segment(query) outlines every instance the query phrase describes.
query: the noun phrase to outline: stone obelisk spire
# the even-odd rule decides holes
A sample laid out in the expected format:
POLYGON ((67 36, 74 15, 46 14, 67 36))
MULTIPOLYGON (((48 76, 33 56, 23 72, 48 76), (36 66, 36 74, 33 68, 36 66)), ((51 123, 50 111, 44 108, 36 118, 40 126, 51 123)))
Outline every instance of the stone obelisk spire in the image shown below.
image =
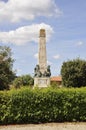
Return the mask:
POLYGON ((38 52, 38 63, 34 69, 34 86, 38 85, 36 86, 40 87, 46 87, 50 85, 50 77, 51 75, 50 66, 47 66, 46 50, 46 36, 45 29, 40 29, 39 35, 39 39, 38 52))
POLYGON ((39 58, 38 59, 39 61, 38 62, 40 69, 40 70, 42 74, 46 71, 47 67, 47 63, 46 52, 46 36, 45 29, 40 29, 39 38, 39 54, 38 52, 39 58))

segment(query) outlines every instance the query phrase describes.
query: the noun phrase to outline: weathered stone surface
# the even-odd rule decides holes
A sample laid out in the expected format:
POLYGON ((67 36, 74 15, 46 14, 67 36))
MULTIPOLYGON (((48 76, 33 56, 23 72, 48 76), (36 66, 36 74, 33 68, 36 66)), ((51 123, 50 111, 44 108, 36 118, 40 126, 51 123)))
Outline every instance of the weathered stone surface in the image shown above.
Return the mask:
POLYGON ((40 32, 39 37, 46 37, 45 29, 40 29, 40 32))
POLYGON ((39 77, 41 78, 37 77, 39 78, 35 77, 34 80, 34 85, 42 88, 46 87, 50 85, 50 78, 48 77, 39 77))
POLYGON ((46 36, 45 31, 46 30, 42 29, 40 31, 39 42, 39 46, 38 44, 39 50, 39 55, 38 62, 40 69, 41 73, 45 73, 43 72, 46 71, 47 67, 47 63, 46 50, 46 36))
POLYGON ((39 37, 38 52, 38 65, 36 65, 36 67, 34 69, 34 86, 36 86, 36 85, 40 87, 46 87, 50 85, 50 77, 51 75, 50 66, 47 66, 47 62, 46 49, 46 36, 45 29, 40 29, 39 37))

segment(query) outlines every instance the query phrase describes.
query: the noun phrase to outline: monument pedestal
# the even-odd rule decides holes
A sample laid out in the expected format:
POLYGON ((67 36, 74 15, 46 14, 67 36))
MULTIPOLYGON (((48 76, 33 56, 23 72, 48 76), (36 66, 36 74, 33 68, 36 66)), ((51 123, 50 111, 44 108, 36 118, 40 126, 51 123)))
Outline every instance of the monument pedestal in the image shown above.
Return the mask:
POLYGON ((48 87, 50 84, 50 78, 48 77, 35 77, 34 80, 34 86, 38 86, 40 88, 48 87))

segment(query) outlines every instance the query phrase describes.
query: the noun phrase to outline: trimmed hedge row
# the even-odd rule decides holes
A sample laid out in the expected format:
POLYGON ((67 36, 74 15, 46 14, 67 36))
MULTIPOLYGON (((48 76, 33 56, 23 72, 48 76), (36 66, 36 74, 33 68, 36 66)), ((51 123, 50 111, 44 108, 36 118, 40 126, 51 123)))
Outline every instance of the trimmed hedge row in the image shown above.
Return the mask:
POLYGON ((75 121, 86 121, 86 88, 79 88, 73 89, 75 88, 68 89, 62 88, 64 89, 52 89, 54 88, 38 89, 22 88, 18 90, 14 90, 8 91, 0 92, 0 124, 4 124, 29 123, 54 122, 58 122, 75 121))

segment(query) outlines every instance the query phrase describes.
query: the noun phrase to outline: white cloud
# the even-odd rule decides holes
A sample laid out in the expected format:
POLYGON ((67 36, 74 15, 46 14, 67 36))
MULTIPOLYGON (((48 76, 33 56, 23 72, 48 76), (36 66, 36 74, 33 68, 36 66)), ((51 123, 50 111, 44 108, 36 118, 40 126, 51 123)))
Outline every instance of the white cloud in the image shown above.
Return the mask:
POLYGON ((46 30, 46 36, 47 40, 49 40, 53 32, 53 30, 51 26, 47 24, 42 23, 40 24, 35 24, 28 26, 21 27, 16 29, 17 30, 13 30, 8 32, 0 32, 0 42, 5 43, 12 43, 16 45, 22 45, 26 43, 32 42, 35 41, 33 42, 38 42, 39 32, 40 29, 42 28, 46 30))
POLYGON ((9 20, 7 21, 14 22, 18 22, 22 20, 32 20, 36 17, 43 16, 47 17, 56 16, 60 16, 62 13, 58 7, 56 5, 54 1, 55 0, 8 0, 8 2, 0 1, 0 21, 9 20))
POLYGON ((60 55, 58 54, 52 57, 55 59, 60 59, 60 55))
POLYGON ((81 41, 77 42, 78 47, 79 46, 82 46, 84 44, 83 41, 81 41))
POLYGON ((38 58, 38 54, 37 52, 34 56, 37 60, 38 58))

